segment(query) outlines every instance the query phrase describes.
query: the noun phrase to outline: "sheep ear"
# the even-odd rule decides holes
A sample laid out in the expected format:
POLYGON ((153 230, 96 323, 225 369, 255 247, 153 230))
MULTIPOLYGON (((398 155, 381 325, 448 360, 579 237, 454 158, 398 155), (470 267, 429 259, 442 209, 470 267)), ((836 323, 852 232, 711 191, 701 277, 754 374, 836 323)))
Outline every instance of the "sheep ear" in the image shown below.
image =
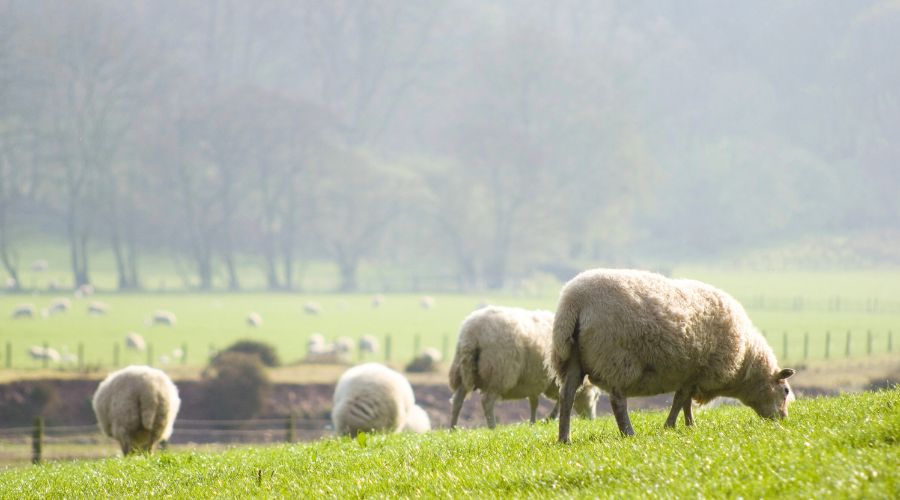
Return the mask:
POLYGON ((793 375, 795 374, 795 369, 785 368, 780 371, 776 376, 776 380, 784 380, 789 378, 793 375))

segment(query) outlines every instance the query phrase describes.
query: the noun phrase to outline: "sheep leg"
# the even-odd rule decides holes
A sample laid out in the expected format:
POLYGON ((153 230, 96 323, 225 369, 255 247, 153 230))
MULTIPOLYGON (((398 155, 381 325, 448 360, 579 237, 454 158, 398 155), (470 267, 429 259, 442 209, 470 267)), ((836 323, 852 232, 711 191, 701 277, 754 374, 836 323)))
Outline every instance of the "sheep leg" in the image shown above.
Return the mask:
POLYGON ((684 403, 683 409, 685 424, 687 426, 693 426, 694 422, 692 414, 692 398, 688 397, 684 403))
POLYGON ((494 404, 498 395, 494 393, 482 393, 482 397, 481 401, 486 420, 489 428, 493 430, 496 426, 496 419, 494 413, 494 404))
POLYGON ((620 432, 625 436, 632 436, 635 434, 628 415, 627 404, 627 398, 617 391, 611 391, 609 397, 611 406, 620 432))
POLYGON ((123 440, 120 442, 120 446, 122 450, 123 454, 123 456, 128 456, 131 450, 130 442, 127 440, 123 440))
POLYGON ((559 410, 560 406, 558 399, 555 403, 554 406, 551 411, 547 416, 545 419, 547 420, 551 420, 557 418, 559 414, 559 410))
POLYGON ((453 395, 452 400, 452 410, 450 428, 453 429, 455 428, 458 422, 459 414, 461 410, 466 394, 466 390, 464 387, 460 386, 453 395))
POLYGON ((538 395, 529 396, 530 414, 530 423, 533 424, 536 422, 536 414, 538 406, 538 395))
POLYGON ((671 410, 665 423, 665 427, 674 428, 676 424, 677 418, 680 412, 687 407, 685 411, 686 423, 690 412, 690 394, 686 389, 682 388, 676 391, 674 395, 671 410))
POLYGON ((560 389, 560 395, 558 403, 559 409, 559 432, 558 441, 561 443, 569 443, 571 416, 576 391, 582 384, 584 377, 580 362, 577 358, 577 352, 574 352, 572 358, 570 358, 563 382, 560 389))

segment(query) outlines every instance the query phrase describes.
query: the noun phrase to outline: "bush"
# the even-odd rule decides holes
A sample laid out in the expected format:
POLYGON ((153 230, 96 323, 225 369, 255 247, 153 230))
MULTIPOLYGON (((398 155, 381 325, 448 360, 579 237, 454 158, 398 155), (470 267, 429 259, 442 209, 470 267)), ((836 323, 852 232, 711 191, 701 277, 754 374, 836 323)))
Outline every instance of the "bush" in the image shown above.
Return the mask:
POLYGON ((218 357, 225 353, 240 353, 256 355, 263 364, 269 367, 275 367, 280 365, 280 363, 276 348, 269 344, 263 342, 245 339, 236 342, 222 351, 213 361, 214 364, 218 357))
POLYGON ((221 352, 213 361, 204 373, 203 389, 211 419, 244 419, 251 418, 261 412, 271 388, 271 383, 264 367, 258 355, 239 352, 221 352))

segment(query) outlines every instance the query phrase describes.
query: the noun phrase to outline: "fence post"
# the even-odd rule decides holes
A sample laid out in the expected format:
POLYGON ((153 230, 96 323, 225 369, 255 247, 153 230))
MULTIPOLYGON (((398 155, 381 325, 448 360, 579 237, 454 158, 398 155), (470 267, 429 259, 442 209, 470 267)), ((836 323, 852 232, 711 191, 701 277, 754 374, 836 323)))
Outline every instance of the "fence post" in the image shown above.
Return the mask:
POLYGON ((34 418, 33 424, 32 445, 32 464, 39 464, 42 459, 42 449, 44 433, 44 424, 43 419, 40 415, 34 418))
POLYGON ((889 353, 892 352, 892 331, 889 330, 888 333, 887 350, 889 353))
POLYGON ((872 354, 872 343, 873 339, 871 330, 867 330, 867 356, 871 356, 872 354))
POLYGON ((785 330, 785 332, 783 332, 783 342, 782 359, 785 360, 788 358, 788 334, 785 330))
POLYGON ((78 367, 79 371, 83 370, 84 368, 84 344, 81 342, 79 342, 78 347, 78 367))
POLYGON ((49 363, 49 358, 48 354, 49 346, 46 340, 43 344, 43 349, 44 355, 42 359, 42 367, 47 370, 49 363))
POLYGON ((830 331, 826 331, 825 350, 825 360, 829 359, 830 355, 830 349, 831 335, 830 331))
POLYGON ((5 363, 5 367, 8 369, 12 368, 11 367, 12 353, 12 349, 11 342, 7 340, 6 344, 5 363))
POLYGON ((147 366, 153 366, 153 348, 152 344, 147 344, 147 358, 146 362, 147 366))
POLYGON ((845 354, 845 358, 850 356, 851 348, 851 330, 848 330, 846 334, 845 354))
POLYGON ((417 332, 414 336, 414 342, 413 357, 418 356, 419 352, 420 354, 421 343, 420 339, 421 335, 417 332))
POLYGON ((182 358, 181 356, 182 365, 186 365, 187 364, 187 360, 188 348, 187 342, 183 342, 182 347, 182 358))
POLYGON ((113 368, 118 368, 120 365, 120 344, 117 342, 114 343, 113 354, 113 368))
POLYGON ((386 333, 385 338, 385 361, 388 362, 391 360, 391 335, 386 333))
POLYGON ((295 419, 295 415, 293 409, 292 409, 289 414, 286 426, 286 442, 290 443, 294 443, 296 440, 295 419))
POLYGON ((803 359, 806 360, 808 359, 809 349, 809 332, 807 331, 808 332, 804 332, 804 350, 803 359))
POLYGON ((447 360, 448 360, 449 335, 445 333, 443 336, 442 343, 442 359, 447 360))

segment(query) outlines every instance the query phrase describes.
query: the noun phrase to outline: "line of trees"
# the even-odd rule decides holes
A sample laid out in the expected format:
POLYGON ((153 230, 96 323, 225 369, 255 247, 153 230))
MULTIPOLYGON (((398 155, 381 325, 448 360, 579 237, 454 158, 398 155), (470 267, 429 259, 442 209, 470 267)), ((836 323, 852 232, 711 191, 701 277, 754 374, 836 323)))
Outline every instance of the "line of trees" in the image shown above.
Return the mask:
POLYGON ((629 263, 641 258, 664 260, 711 254, 804 231, 832 232, 860 226, 897 229, 900 202, 896 201, 900 82, 889 48, 899 43, 900 12, 887 1, 839 2, 827 8, 769 2, 742 7, 743 23, 717 2, 695 2, 694 8, 637 6, 629 2, 441 2, 232 0, 83 2, 1 0, 0 5, 0 265, 17 284, 21 265, 17 247, 39 233, 65 237, 74 285, 91 282, 91 251, 101 245, 112 250, 120 290, 142 287, 141 255, 169 254, 189 286, 209 290, 221 271, 230 290, 241 289, 240 258, 249 254, 260 260, 270 290, 297 289, 298 264, 312 258, 335 261, 344 291, 357 290, 359 267, 364 260, 452 275, 458 288, 502 288, 529 269, 558 269, 576 261, 629 263), (822 23, 805 23, 811 10, 822 23))

